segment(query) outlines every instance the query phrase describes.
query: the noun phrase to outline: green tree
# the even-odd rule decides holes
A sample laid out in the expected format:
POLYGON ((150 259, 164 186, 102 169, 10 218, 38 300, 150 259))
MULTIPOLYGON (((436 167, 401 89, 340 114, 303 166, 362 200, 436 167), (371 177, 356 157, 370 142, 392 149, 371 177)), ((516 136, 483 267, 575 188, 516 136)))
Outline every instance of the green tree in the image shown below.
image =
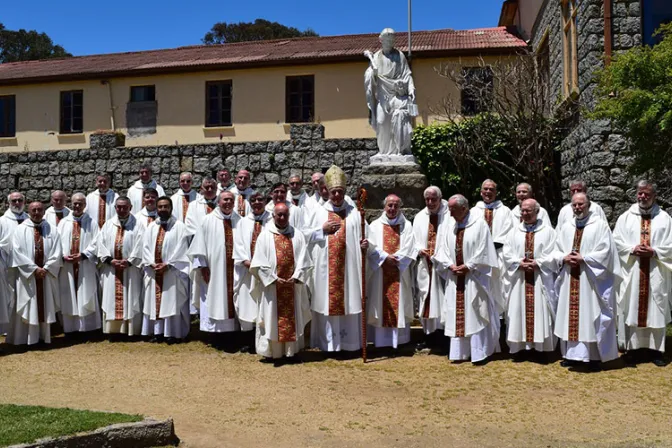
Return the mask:
POLYGON ((662 27, 658 32, 662 37, 661 42, 653 47, 644 46, 636 47, 615 55, 610 65, 597 72, 598 87, 596 93, 597 102, 594 111, 588 115, 595 119, 610 119, 614 129, 627 137, 629 144, 625 151, 634 160, 630 170, 632 174, 640 174, 650 170, 657 174, 672 168, 672 23, 662 27))
POLYGON ((206 45, 251 41, 304 37, 315 37, 319 35, 310 28, 302 31, 294 27, 288 27, 277 22, 272 22, 262 19, 257 19, 253 22, 245 22, 233 23, 219 22, 214 25, 210 31, 205 34, 202 42, 206 45))
POLYGON ((50 37, 45 33, 39 33, 33 29, 29 31, 22 29, 16 31, 8 30, 0 22, 0 63, 45 59, 56 58, 71 57, 72 55, 59 45, 55 45, 50 37))

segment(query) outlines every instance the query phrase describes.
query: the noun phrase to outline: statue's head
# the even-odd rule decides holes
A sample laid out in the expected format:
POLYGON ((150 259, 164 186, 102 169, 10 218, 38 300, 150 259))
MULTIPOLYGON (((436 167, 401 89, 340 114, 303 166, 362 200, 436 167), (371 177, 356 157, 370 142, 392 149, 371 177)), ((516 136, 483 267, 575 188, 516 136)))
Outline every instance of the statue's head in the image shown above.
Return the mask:
POLYGON ((385 28, 381 33, 379 37, 380 43, 381 41, 383 51, 388 52, 394 48, 395 38, 395 31, 391 28, 385 28))

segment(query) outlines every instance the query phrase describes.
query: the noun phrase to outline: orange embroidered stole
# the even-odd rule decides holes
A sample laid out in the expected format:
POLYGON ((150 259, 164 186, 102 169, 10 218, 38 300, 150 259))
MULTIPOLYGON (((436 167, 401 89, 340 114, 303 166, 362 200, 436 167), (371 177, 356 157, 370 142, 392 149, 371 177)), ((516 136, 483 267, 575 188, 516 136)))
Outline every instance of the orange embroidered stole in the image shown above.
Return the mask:
POLYGON ((330 211, 328 221, 331 222, 340 222, 341 226, 337 232, 328 236, 328 258, 329 280, 329 316, 336 316, 345 315, 345 281, 346 259, 346 230, 345 211, 337 212, 330 211))
POLYGON ((233 239, 232 224, 230 219, 223 219, 224 233, 225 238, 226 262, 227 295, 227 300, 228 318, 231 319, 235 317, 233 296, 234 294, 233 281, 234 273, 233 248, 233 239))
POLYGON ((99 193, 98 219, 98 225, 100 230, 102 228, 106 221, 106 198, 107 194, 105 193, 99 193))
POLYGON ((487 224, 491 234, 492 234, 493 218, 493 210, 489 208, 485 208, 484 213, 485 220, 487 224))
MULTIPOLYGON (((639 262, 639 289, 638 312, 638 327, 647 327, 647 322, 650 289, 650 268, 651 258, 647 257, 640 257, 639 262)), ((651 215, 641 215, 640 238, 640 245, 650 246, 651 220, 651 215)))
POLYGON ((238 213, 241 217, 245 217, 245 199, 241 193, 238 197, 237 202, 237 209, 238 213))
MULTIPOLYGON (((535 310, 535 274, 533 270, 532 272, 525 272, 525 314, 526 342, 534 342, 535 310)), ((534 249, 535 233, 530 231, 526 233, 525 242, 525 258, 532 261, 534 258, 534 249)))
MULTIPOLYGON (((568 338, 569 341, 578 341, 579 335, 579 315, 580 293, 580 280, 581 270, 580 265, 576 267, 572 267, 570 273, 570 292, 569 301, 568 338)), ((585 229, 576 227, 573 243, 573 251, 580 252, 582 236, 585 229)))
MULTIPOLYGON (((119 268, 115 268, 115 320, 123 320, 124 315, 123 292, 123 286, 124 269, 119 268)), ((125 231, 123 226, 119 226, 115 237, 114 248, 114 260, 123 260, 123 251, 124 233, 125 231)))
MULTIPOLYGON (((388 266, 384 263, 382 267, 383 285, 383 306, 382 311, 383 327, 388 328, 396 328, 398 325, 398 321, 400 293, 400 272, 397 266, 388 266)), ((383 250, 389 254, 394 254, 400 249, 400 225, 383 225, 383 250)))
MULTIPOLYGON (((278 342, 292 342, 296 341, 296 325, 294 291, 294 284, 281 284, 276 282, 277 315, 278 323, 278 342)), ((295 267, 292 240, 290 235, 274 234, 274 240, 276 253, 277 277, 286 280, 290 279, 294 272, 295 267)))
POLYGON ((256 245, 258 237, 262 229, 262 225, 260 221, 255 220, 254 225, 254 227, 251 240, 251 257, 253 257, 255 252, 256 245))
MULTIPOLYGON (((156 317, 158 321, 160 312, 161 303, 163 288, 163 273, 155 272, 155 289, 156 311, 156 317)), ((154 258, 155 256, 155 264, 163 263, 162 254, 163 245, 165 237, 165 230, 163 226, 159 226, 155 247, 154 258)))
MULTIPOLYGON (((456 312, 455 337, 465 337, 465 294, 466 276, 457 276, 456 283, 456 312)), ((465 228, 458 228, 457 230, 455 248, 456 246, 456 255, 455 262, 456 266, 464 265, 463 249, 463 245, 465 228)))
MULTIPOLYGON (((70 255, 80 254, 81 225, 78 221, 73 219, 73 226, 71 240, 70 255)), ((78 289, 79 277, 79 261, 75 261, 73 264, 73 272, 75 291, 79 290, 78 289)))
MULTIPOLYGON (((45 263, 44 243, 39 226, 34 226, 34 259, 35 263, 38 267, 43 268, 45 263)), ((38 313, 38 320, 41 324, 45 322, 44 309, 44 279, 39 279, 35 276, 36 288, 36 294, 38 313)))
MULTIPOLYGON (((427 249, 429 252, 430 256, 433 256, 435 252, 437 232, 438 226, 438 214, 430 214, 430 218, 428 226, 428 232, 427 249)), ((429 288, 427 296, 425 300, 425 305, 422 317, 426 319, 429 318, 430 306, 431 291, 432 277, 432 262, 427 260, 429 275, 429 288)))

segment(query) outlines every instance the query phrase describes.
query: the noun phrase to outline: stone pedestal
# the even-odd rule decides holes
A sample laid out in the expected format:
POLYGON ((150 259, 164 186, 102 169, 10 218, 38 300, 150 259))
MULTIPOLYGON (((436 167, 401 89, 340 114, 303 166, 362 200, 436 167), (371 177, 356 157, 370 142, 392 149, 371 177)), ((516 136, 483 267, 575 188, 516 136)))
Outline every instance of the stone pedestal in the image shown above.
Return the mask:
POLYGON ((401 163, 392 163, 372 164, 362 169, 362 186, 367 190, 367 220, 370 221, 379 217, 383 209, 383 201, 388 194, 395 194, 400 197, 403 203, 402 210, 407 219, 412 220, 417 213, 425 207, 423 192, 428 185, 426 177, 421 171, 419 165, 411 162, 401 163))

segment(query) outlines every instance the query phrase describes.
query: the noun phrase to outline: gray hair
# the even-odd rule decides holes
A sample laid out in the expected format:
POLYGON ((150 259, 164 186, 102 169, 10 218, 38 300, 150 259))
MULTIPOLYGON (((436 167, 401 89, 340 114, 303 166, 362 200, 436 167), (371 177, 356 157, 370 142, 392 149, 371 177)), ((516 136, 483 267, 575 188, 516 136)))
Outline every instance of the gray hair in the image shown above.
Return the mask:
MULTIPOLYGON (((536 214, 538 214, 539 213, 541 208, 540 204, 536 200, 532 198, 528 198, 523 201, 523 203, 529 201, 534 201, 534 209, 536 214)), ((522 204, 521 202, 521 206, 522 208, 522 204)))
POLYGON ((433 185, 426 188, 423 193, 423 198, 426 198, 429 193, 432 192, 436 193, 437 197, 438 195, 438 199, 442 199, 442 193, 439 187, 433 185))
POLYGON ((127 196, 121 195, 117 197, 117 198, 115 201, 115 205, 119 202, 123 201, 128 202, 132 207, 132 203, 129 197, 127 196))
POLYGON ((575 179, 569 182, 569 186, 570 188, 575 185, 580 185, 581 187, 584 192, 587 192, 587 186, 584 180, 575 179))
POLYGON ((657 188, 656 184, 648 181, 649 180, 641 179, 643 180, 639 180, 636 184, 636 189, 640 189, 644 188, 651 189, 654 195, 658 194, 657 193, 657 188))
POLYGON ((216 185, 217 181, 213 178, 208 176, 204 178, 203 178, 201 182, 201 185, 208 183, 208 184, 213 183, 215 183, 216 185))
POLYGON ((56 195, 64 195, 62 196, 67 197, 66 193, 64 191, 60 190, 54 190, 53 192, 52 190, 50 197, 52 198, 56 195))
POLYGON ((399 199, 399 206, 401 207, 403 206, 403 202, 401 198, 398 195, 394 194, 388 194, 385 198, 383 202, 383 206, 386 206, 389 199, 393 197, 399 199))
POLYGON ((516 190, 520 187, 522 186, 527 187, 528 190, 530 194, 533 194, 533 190, 532 186, 528 183, 521 183, 517 185, 516 190))
POLYGON ((302 177, 301 175, 296 173, 292 173, 288 178, 288 180, 292 179, 293 178, 297 178, 301 181, 302 181, 302 177))
POLYGON ((11 192, 7 197, 7 201, 9 202, 12 200, 10 199, 11 195, 13 195, 18 194, 25 202, 25 197, 22 192, 14 191, 16 192, 11 192))
POLYGON ((80 198, 86 200, 86 196, 84 193, 80 192, 77 192, 72 195, 71 200, 72 201, 74 202, 75 200, 80 198))
POLYGON ((181 177, 186 176, 188 175, 188 176, 193 178, 193 176, 191 172, 184 171, 186 172, 181 172, 179 176, 179 178, 183 178, 181 177))
POLYGON ((469 203, 468 199, 464 196, 460 194, 455 194, 449 198, 449 201, 453 201, 459 206, 464 208, 468 208, 469 207, 469 203))
POLYGON ((497 190, 497 186, 496 182, 495 182, 491 179, 487 179, 483 181, 481 185, 481 187, 482 189, 484 184, 485 185, 487 183, 492 183, 494 186, 495 190, 497 190))

